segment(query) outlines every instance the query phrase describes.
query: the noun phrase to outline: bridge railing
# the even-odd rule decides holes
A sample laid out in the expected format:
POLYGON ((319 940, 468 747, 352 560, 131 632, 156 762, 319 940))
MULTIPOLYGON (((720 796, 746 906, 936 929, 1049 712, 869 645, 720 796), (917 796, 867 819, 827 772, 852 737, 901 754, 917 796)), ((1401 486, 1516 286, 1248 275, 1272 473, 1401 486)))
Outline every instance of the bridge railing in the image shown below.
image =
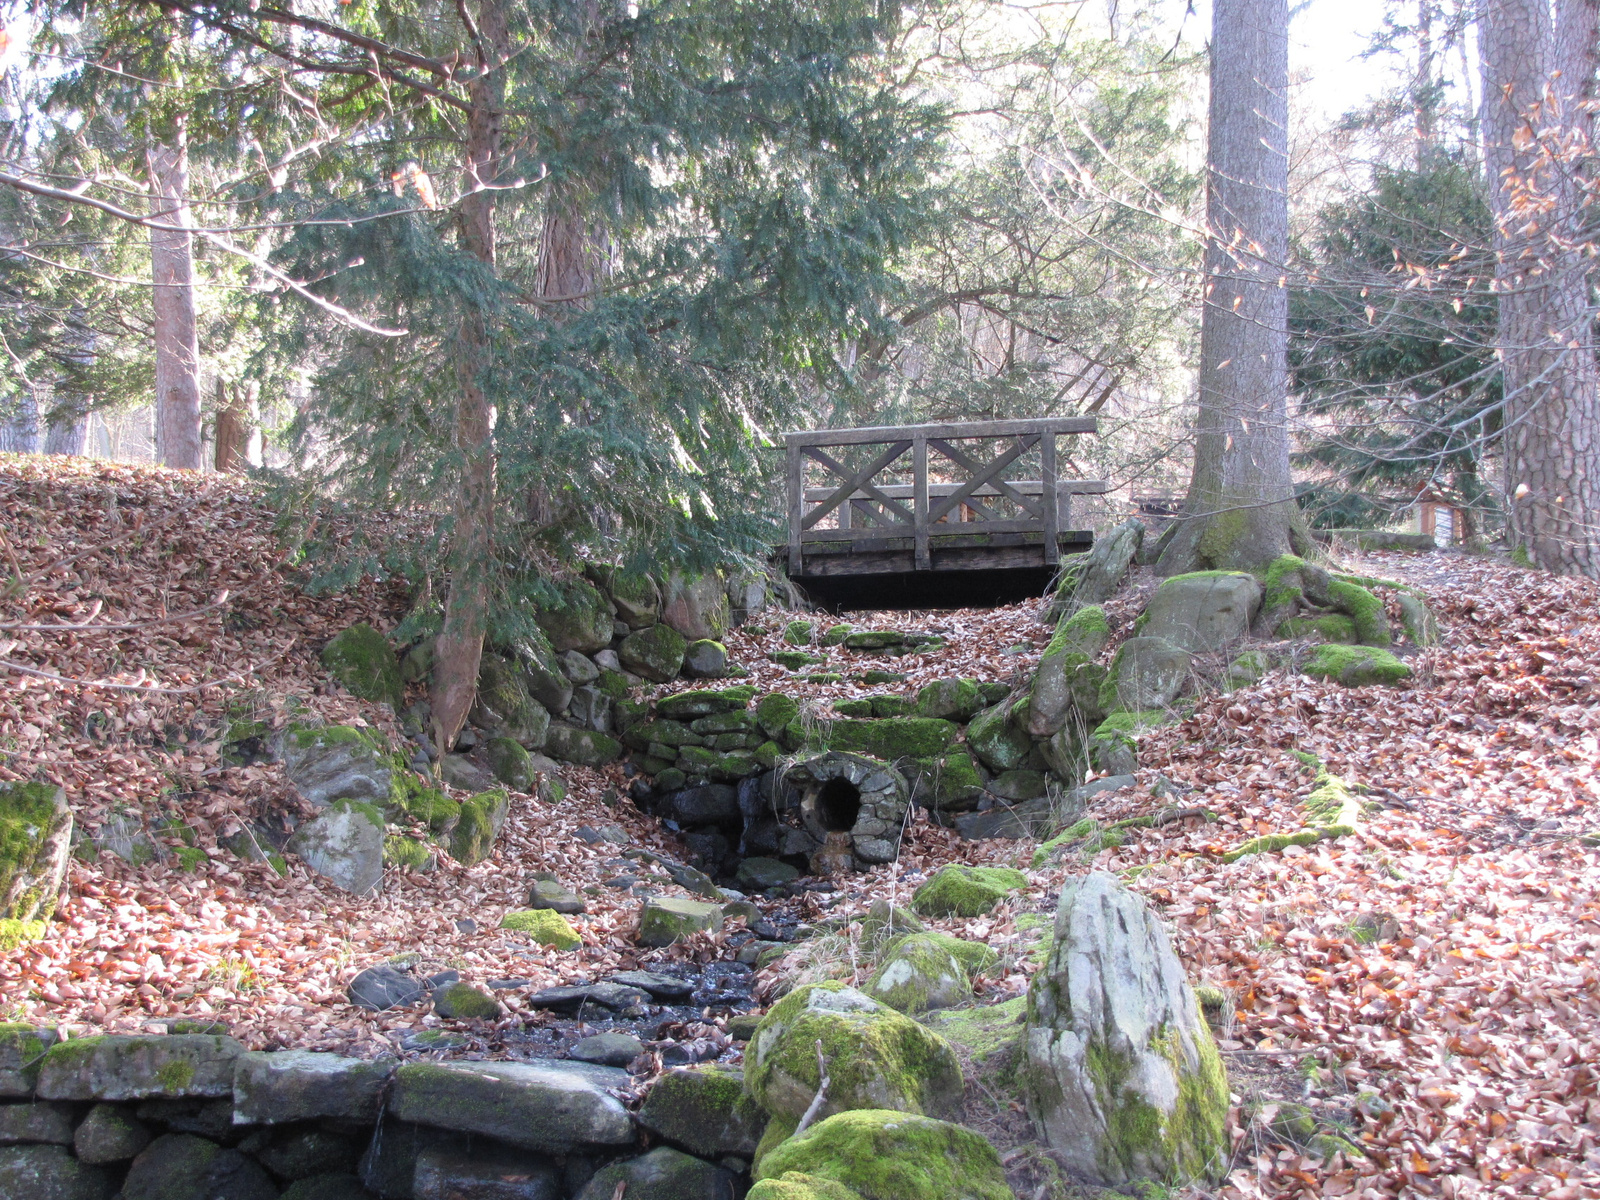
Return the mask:
POLYGON ((934 546, 957 539, 968 545, 991 534, 1038 535, 1047 566, 1059 561, 1059 535, 1069 525, 1071 495, 1106 492, 1105 482, 1059 478, 1056 437, 1096 431, 1098 422, 1091 416, 786 432, 788 553, 791 574, 801 574, 805 545, 823 543, 883 544, 887 538, 910 540, 915 570, 931 570, 934 546), (1036 463, 1038 478, 1018 479, 1009 476, 1036 463), (822 486, 808 486, 811 473, 820 473, 822 486))

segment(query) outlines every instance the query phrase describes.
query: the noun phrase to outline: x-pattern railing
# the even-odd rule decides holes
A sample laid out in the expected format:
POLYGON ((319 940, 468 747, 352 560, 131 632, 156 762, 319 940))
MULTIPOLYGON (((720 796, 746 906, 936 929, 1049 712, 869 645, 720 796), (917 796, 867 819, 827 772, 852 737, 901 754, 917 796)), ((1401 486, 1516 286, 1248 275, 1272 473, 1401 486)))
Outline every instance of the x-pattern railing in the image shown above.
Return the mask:
POLYGON ((935 537, 1006 532, 1041 534, 1047 564, 1057 562, 1062 495, 1066 492, 1105 490, 1103 484, 1058 479, 1056 436, 1095 431, 1096 419, 1073 417, 786 433, 790 568, 801 571, 803 544, 830 541, 867 542, 906 536, 913 541, 916 570, 929 570, 935 537), (1037 448, 1040 479, 1010 480, 1006 473, 1037 448), (848 465, 828 450, 857 446, 868 452, 861 466, 848 465), (806 476, 811 463, 833 477, 820 489, 807 489, 806 476), (956 443, 996 443, 996 454, 988 460, 956 443), (881 476, 906 473, 909 453, 911 483, 891 482, 881 476), (947 479, 930 478, 930 451, 944 460, 933 472, 947 479), (1000 511, 1002 505, 1015 507, 1015 517, 1000 511))

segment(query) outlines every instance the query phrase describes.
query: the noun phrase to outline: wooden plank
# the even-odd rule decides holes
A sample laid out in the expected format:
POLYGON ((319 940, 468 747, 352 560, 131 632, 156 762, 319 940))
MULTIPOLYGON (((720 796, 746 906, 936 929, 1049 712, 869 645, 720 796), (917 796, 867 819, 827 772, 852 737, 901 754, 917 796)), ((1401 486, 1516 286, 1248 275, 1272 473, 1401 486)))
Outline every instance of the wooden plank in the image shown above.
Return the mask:
MULTIPOLYGON (((807 574, 796 579, 803 587, 805 578, 875 575, 901 573, 934 576, 972 570, 1043 568, 1043 546, 1036 543, 1002 547, 968 547, 934 551, 932 572, 914 571, 914 553, 909 547, 882 551, 864 555, 823 556, 807 559, 807 574)), ((1087 543, 1079 543, 1078 549, 1088 549, 1087 543)))
POLYGON ((899 441, 891 444, 864 468, 853 471, 822 451, 813 447, 802 447, 803 452, 846 481, 827 495, 819 506, 806 515, 803 526, 810 528, 842 501, 859 491, 897 511, 908 521, 912 519, 912 513, 883 495, 871 482, 871 478, 897 460, 912 444, 907 441, 899 441))
POLYGON ((959 422, 897 427, 871 427, 837 430, 793 431, 782 434, 788 446, 832 446, 857 445, 908 439, 917 436, 946 439, 996 438, 1024 435, 1093 433, 1099 428, 1096 417, 1062 417, 979 422, 959 422))
POLYGON ((913 440, 915 536, 915 565, 918 570, 931 570, 931 562, 929 545, 928 442, 926 436, 918 435, 913 440))
MULTIPOLYGON (((1110 491, 1111 485, 1103 480, 1060 479, 1058 483, 1058 492, 1064 494, 1099 495, 1110 491)), ((914 495, 914 486, 907 484, 881 484, 876 489, 894 499, 908 499, 914 495)), ((1008 481, 1009 486, 1026 495, 1034 496, 1043 494, 1042 481, 1036 480, 1008 481)), ((929 481, 929 498, 938 498, 953 494, 962 484, 929 481)), ((806 490, 806 500, 811 501, 820 500, 832 492, 827 488, 814 488, 806 490)), ((969 494, 978 497, 993 497, 1001 494, 999 490, 986 485, 969 494)))
POLYGON ((1041 472, 1044 545, 1044 560, 1047 565, 1056 565, 1059 561, 1059 550, 1057 539, 1059 516, 1059 499, 1056 489, 1057 461, 1055 433, 1048 433, 1041 436, 1041 472))
MULTIPOLYGON (((929 545, 935 549, 953 539, 965 539, 977 542, 1000 535, 1029 535, 1042 544, 1044 537, 1039 521, 1018 519, 1009 521, 961 523, 929 526, 929 545)), ((814 546, 839 544, 846 547, 898 538, 915 544, 915 526, 899 524, 868 528, 810 530, 802 532, 801 539, 809 554, 814 546)), ((1068 532, 1058 532, 1058 540, 1068 537, 1068 532)))
POLYGON ((801 539, 804 502, 803 469, 799 447, 791 445, 786 448, 787 465, 788 519, 788 540, 789 574, 794 575, 799 574, 802 568, 802 554, 801 539))
MULTIPOLYGON (((1028 450, 1038 440, 1037 436, 1019 436, 1013 446, 990 463, 979 466, 974 478, 961 485, 948 497, 943 498, 933 511, 933 515, 936 519, 967 498, 976 488, 992 481, 994 486, 1003 489, 1007 486, 1003 480, 996 480, 996 476, 1028 450)), ((951 448, 941 445, 941 452, 951 453, 951 448)), ((1017 495, 1011 498, 1021 500, 1017 495)))
MULTIPOLYGON (((1026 500, 1007 480, 995 478, 1004 465, 1009 465, 1006 455, 989 464, 984 464, 943 440, 936 440, 933 445, 952 462, 973 474, 973 480, 969 481, 970 490, 965 495, 969 499, 978 486, 987 486, 995 488, 997 492, 1016 502, 1025 511, 1040 515, 1040 508, 1026 500)), ((1012 461, 1033 444, 1036 439, 1019 438, 1015 453, 1008 456, 1012 461)))

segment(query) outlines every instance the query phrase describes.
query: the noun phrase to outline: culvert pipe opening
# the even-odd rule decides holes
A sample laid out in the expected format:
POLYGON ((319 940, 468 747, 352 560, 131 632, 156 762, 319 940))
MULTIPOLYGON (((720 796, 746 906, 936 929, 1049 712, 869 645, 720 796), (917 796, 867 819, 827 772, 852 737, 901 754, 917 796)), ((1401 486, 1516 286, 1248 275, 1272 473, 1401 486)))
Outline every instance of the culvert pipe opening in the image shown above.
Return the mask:
POLYGON ((838 777, 825 780, 816 795, 814 806, 815 817, 824 830, 831 832, 848 832, 857 824, 861 807, 861 793, 859 787, 847 779, 838 777))

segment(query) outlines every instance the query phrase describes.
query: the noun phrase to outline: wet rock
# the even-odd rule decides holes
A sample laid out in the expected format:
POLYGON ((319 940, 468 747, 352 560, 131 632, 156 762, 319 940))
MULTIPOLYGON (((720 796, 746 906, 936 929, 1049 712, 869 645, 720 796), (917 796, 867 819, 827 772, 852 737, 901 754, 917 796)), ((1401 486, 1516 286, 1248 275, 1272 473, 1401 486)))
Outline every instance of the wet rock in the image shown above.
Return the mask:
POLYGON ((147 1126, 132 1115, 124 1106, 103 1103, 95 1105, 74 1132, 72 1142, 76 1159, 85 1164, 106 1164, 126 1161, 134 1157, 150 1143, 152 1135, 147 1126))
POLYGON ((413 1200, 561 1200, 565 1194, 562 1172, 550 1161, 542 1157, 500 1148, 480 1146, 468 1152, 446 1147, 424 1150, 417 1156, 413 1188, 413 1200))
MULTIPOLYGON (((337 1055, 296 1050, 247 1053, 238 1058, 233 1086, 234 1122, 240 1124, 273 1124, 329 1118, 366 1123, 376 1122, 381 1106, 381 1095, 395 1064, 392 1059, 365 1060, 337 1055)), ((415 998, 424 994, 418 986, 415 998)))
POLYGON ((600 1170, 578 1195, 577 1200, 610 1200, 619 1195, 638 1200, 735 1200, 734 1176, 717 1166, 663 1145, 636 1159, 610 1165, 600 1170))
POLYGON ((435 989, 432 995, 434 1012, 441 1018, 463 1020, 493 1020, 501 1014, 501 1008, 498 1002, 490 995, 466 983, 454 982, 435 989))
POLYGON ((50 1100, 127 1100, 151 1097, 215 1097, 231 1095, 236 1059, 245 1051, 232 1037, 205 1035, 124 1036, 102 1035, 57 1042, 43 1058, 38 1081, 38 1095, 50 1100))
POLYGON ((775 859, 760 857, 749 857, 740 862, 736 875, 741 884, 758 890, 779 887, 800 877, 800 871, 791 865, 775 859))
POLYGON ((214 1200, 220 1196, 232 1200, 276 1200, 278 1192, 264 1168, 240 1153, 194 1135, 178 1133, 160 1136, 134 1159, 122 1188, 123 1200, 214 1200))
POLYGON ((568 1051, 569 1058, 582 1062, 611 1067, 625 1067, 644 1051, 643 1043, 637 1038, 623 1033, 604 1033, 584 1038, 575 1043, 568 1051))
POLYGON ((524 1149, 567 1152, 581 1146, 625 1145, 633 1141, 633 1122, 626 1108, 605 1089, 625 1087, 630 1079, 624 1071, 578 1063, 545 1061, 540 1063, 478 1062, 460 1064, 413 1062, 400 1066, 390 1092, 389 1111, 400 1121, 426 1122, 432 1126, 486 1136, 524 1149))
POLYGON ((642 989, 610 983, 593 983, 549 988, 529 994, 524 1001, 527 1007, 545 1009, 569 1015, 580 1014, 586 1007, 593 1006, 616 1011, 625 1011, 649 1002, 651 998, 650 993, 642 989))
POLYGON ((686 980, 667 974, 642 970, 631 970, 617 973, 608 977, 607 982, 626 987, 645 990, 656 1000, 666 1004, 680 1003, 688 999, 693 990, 693 984, 686 980))
POLYGON ((664 947, 691 933, 719 929, 724 918, 720 905, 668 897, 658 897, 649 900, 641 907, 638 939, 641 945, 664 947))

